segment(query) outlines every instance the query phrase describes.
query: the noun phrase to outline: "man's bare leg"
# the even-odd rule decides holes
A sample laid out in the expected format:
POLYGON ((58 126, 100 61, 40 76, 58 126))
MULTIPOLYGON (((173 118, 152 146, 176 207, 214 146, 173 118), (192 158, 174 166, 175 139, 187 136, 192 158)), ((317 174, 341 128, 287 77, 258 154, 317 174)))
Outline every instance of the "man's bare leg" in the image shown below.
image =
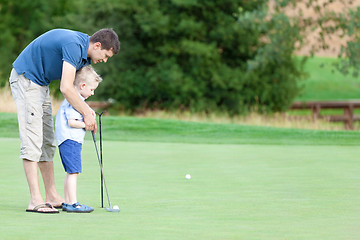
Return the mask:
POLYGON ((60 197, 56 189, 54 175, 54 169, 53 162, 51 161, 41 161, 40 163, 39 161, 39 166, 42 176, 45 188, 46 196, 46 202, 51 204, 56 207, 61 205, 64 201, 64 199, 60 197))
MULTIPOLYGON (((23 162, 25 173, 29 187, 30 192, 30 196, 31 198, 28 207, 28 209, 33 209, 37 206, 41 204, 44 204, 44 201, 41 195, 40 189, 39 186, 38 163, 39 162, 28 161, 30 160, 24 159, 23 158, 23 162)), ((43 212, 48 211, 53 211, 53 209, 49 208, 41 208, 37 211, 43 212)))

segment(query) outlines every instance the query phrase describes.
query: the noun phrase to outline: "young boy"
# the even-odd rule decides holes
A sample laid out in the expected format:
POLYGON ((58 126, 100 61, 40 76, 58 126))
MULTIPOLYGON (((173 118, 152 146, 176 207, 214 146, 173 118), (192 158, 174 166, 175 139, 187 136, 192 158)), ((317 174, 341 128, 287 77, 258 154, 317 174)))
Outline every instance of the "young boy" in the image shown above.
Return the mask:
MULTIPOLYGON (((77 175, 82 172, 81 159, 81 151, 85 133, 85 124, 82 115, 71 106, 66 99, 65 99, 61 105, 56 117, 55 127, 57 143, 62 163, 67 174, 64 183, 64 193, 65 201, 62 205, 62 210, 67 212, 88 213, 93 211, 93 208, 79 203, 76 196, 77 188, 77 175)), ((83 101, 94 94, 95 89, 97 88, 102 79, 94 70, 91 66, 85 66, 76 73, 74 82, 74 86, 80 97, 83 101)))

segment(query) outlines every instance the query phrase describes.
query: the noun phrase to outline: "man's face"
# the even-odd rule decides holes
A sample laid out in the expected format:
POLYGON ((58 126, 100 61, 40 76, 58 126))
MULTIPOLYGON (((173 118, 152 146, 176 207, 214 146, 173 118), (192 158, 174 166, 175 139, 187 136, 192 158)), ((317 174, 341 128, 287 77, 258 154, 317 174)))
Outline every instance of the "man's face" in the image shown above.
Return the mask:
POLYGON ((90 57, 93 63, 95 64, 99 62, 107 62, 108 59, 113 56, 113 51, 111 50, 106 50, 101 48, 101 43, 95 43, 94 46, 94 48, 90 57))

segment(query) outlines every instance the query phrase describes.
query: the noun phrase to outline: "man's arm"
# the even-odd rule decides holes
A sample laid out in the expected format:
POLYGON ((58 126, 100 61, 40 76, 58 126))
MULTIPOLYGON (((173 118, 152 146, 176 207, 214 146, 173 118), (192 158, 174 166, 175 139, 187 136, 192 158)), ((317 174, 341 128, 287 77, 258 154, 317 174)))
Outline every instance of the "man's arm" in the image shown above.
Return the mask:
POLYGON ((97 129, 96 118, 95 112, 83 101, 80 98, 73 85, 75 77, 76 72, 76 68, 69 63, 63 60, 63 64, 62 75, 60 85, 60 90, 64 96, 70 104, 72 106, 79 112, 83 115, 84 119, 85 127, 86 130, 90 131, 94 130, 95 134, 97 129))

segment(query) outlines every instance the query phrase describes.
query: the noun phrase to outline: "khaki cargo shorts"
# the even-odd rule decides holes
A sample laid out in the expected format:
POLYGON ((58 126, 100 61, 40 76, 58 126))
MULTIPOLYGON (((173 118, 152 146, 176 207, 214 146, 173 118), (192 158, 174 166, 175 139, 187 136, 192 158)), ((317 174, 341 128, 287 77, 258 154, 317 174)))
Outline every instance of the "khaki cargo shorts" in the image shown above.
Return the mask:
POLYGON ((49 87, 36 84, 22 75, 18 75, 14 68, 12 71, 9 80, 11 89, 17 108, 19 129, 21 144, 20 158, 37 162, 40 161, 52 161, 56 148, 54 140, 54 127, 53 123, 51 101, 49 93, 49 87))

